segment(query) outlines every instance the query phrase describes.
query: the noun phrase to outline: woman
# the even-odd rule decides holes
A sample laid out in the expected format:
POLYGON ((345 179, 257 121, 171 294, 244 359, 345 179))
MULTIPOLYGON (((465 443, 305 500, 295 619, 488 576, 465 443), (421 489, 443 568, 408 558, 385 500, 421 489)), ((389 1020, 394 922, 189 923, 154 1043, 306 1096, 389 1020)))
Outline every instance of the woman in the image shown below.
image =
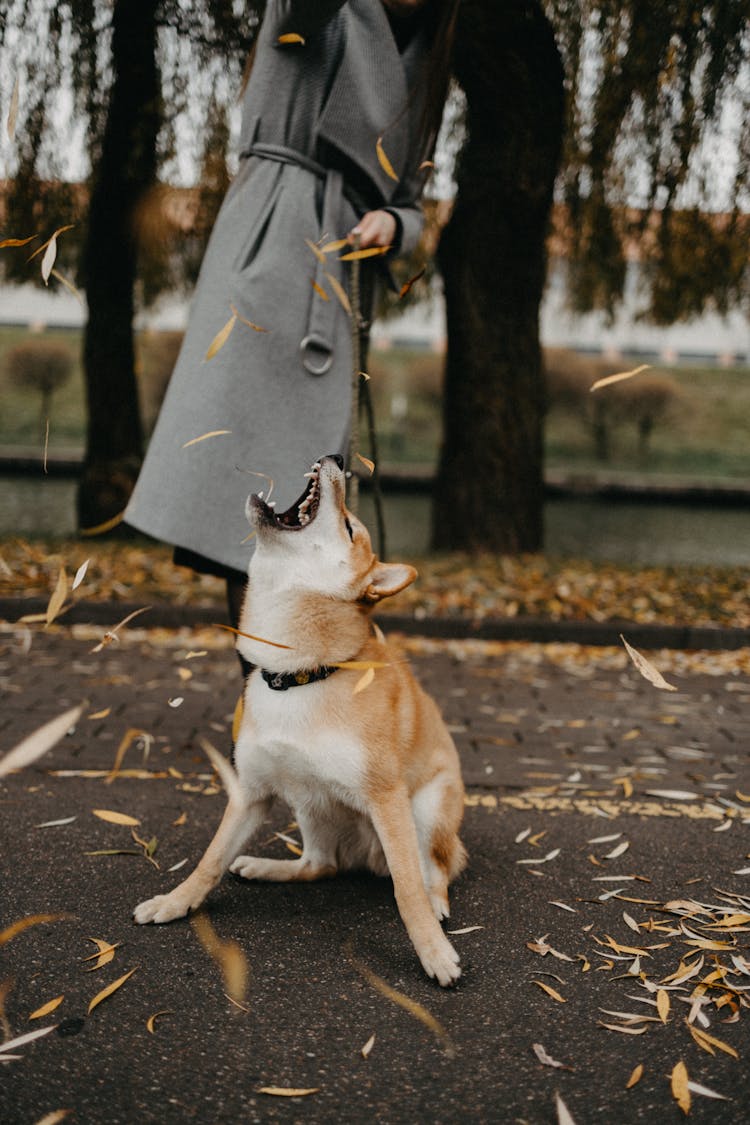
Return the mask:
MULTIPOLYGON (((388 254, 408 253, 416 244, 423 223, 418 201, 424 176, 419 166, 434 144, 449 76, 448 57, 457 0, 269 0, 243 97, 240 168, 222 206, 207 247, 185 337, 144 465, 125 517, 130 524, 176 546, 175 561, 226 578, 231 622, 237 626, 250 551, 244 512, 247 494, 258 487, 252 473, 270 476, 280 511, 288 507, 299 493, 301 477, 318 456, 346 449, 351 397, 351 327, 330 278, 347 287, 347 266, 334 251, 318 257, 308 244, 358 236, 360 248, 389 247, 388 254), (228 337, 218 349, 211 342, 234 316, 228 337), (230 431, 187 445, 211 431, 230 431)), ((362 261, 366 290, 367 272, 384 271, 384 257, 362 261)))

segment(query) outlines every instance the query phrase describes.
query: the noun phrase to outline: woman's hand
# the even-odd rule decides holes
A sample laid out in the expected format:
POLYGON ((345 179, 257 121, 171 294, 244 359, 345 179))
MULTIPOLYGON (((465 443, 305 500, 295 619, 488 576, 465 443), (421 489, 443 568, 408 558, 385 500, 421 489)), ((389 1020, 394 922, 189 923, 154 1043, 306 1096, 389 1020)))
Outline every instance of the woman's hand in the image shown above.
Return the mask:
POLYGON ((354 244, 356 235, 359 235, 359 246, 361 250, 373 247, 386 247, 392 245, 396 232, 397 227, 396 220, 392 214, 383 210, 376 210, 365 213, 354 228, 349 233, 347 237, 350 244, 354 244))

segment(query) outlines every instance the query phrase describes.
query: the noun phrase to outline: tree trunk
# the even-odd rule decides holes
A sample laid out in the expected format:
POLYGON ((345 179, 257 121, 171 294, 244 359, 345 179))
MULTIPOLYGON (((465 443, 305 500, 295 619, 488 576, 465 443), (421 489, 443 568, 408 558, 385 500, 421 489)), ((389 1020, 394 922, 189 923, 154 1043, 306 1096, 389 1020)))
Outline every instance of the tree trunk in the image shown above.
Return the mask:
POLYGON ((85 462, 78 490, 78 519, 80 528, 92 528, 122 512, 136 479, 142 458, 143 441, 136 380, 133 323, 137 257, 136 208, 156 177, 156 146, 160 120, 160 84, 156 58, 157 32, 155 17, 158 0, 116 0, 113 15, 112 52, 114 75, 100 157, 95 165, 83 262, 89 314, 83 343, 88 413, 85 462))
POLYGON ((514 553, 540 549, 543 537, 543 428, 545 400, 537 320, 546 268, 545 243, 563 129, 563 69, 551 28, 539 3, 520 0, 465 0, 459 8, 454 70, 467 98, 467 138, 457 168, 458 195, 453 215, 443 234, 438 253, 445 284, 448 342, 444 397, 444 428, 433 517, 433 545, 439 549, 514 553))

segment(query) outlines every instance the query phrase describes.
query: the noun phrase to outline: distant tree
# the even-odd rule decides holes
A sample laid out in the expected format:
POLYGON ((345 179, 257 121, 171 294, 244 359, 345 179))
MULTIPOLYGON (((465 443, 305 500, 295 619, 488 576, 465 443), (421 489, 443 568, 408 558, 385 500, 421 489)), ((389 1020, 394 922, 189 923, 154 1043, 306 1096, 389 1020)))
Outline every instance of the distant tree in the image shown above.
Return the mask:
POLYGON ((612 313, 624 294, 627 252, 638 249, 644 314, 661 323, 747 304, 750 282, 747 254, 750 159, 750 14, 746 0, 708 0, 698 5, 676 0, 462 0, 457 31, 455 74, 467 97, 465 144, 459 158, 457 204, 438 251, 445 281, 448 325, 443 441, 433 522, 433 542, 443 548, 513 552, 538 549, 542 543, 542 443, 545 400, 539 357, 538 312, 546 265, 545 244, 559 153, 556 191, 573 308, 580 311, 596 308, 612 313))
POLYGON ((61 344, 39 340, 32 340, 13 346, 5 356, 5 366, 11 380, 20 389, 36 391, 40 397, 40 432, 44 433, 51 411, 52 394, 69 380, 73 370, 73 358, 68 348, 61 344))
MULTIPOLYGON (((118 514, 124 507, 141 465, 143 438, 136 383, 133 326, 137 287, 141 298, 152 299, 161 289, 194 280, 208 232, 226 187, 227 105, 236 93, 262 3, 234 4, 229 0, 195 0, 189 5, 169 0, 0 0, 0 44, 19 81, 19 116, 16 132, 16 166, 6 201, 6 224, 13 235, 51 231, 76 219, 76 230, 60 237, 60 263, 78 262, 78 282, 85 288, 88 310, 84 344, 84 367, 88 409, 85 461, 78 492, 79 526, 95 527, 118 514), (169 239, 170 215, 163 205, 169 196, 159 177, 174 174, 181 158, 188 167, 191 160, 208 171, 200 195, 200 223, 187 239, 169 239), (90 168, 88 206, 59 173, 75 136, 61 133, 60 102, 69 96, 73 104, 72 121, 84 127, 90 168), (175 133, 179 117, 191 116, 191 129, 183 128, 179 145, 175 133)), ((28 255, 21 251, 3 260, 8 277, 29 280, 28 255)))

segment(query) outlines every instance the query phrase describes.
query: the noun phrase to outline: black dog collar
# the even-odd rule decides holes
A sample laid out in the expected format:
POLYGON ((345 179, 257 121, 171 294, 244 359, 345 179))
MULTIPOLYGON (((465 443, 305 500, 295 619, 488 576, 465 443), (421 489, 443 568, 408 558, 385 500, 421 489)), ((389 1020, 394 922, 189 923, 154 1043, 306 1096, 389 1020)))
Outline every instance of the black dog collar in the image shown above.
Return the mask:
POLYGON ((323 666, 309 670, 302 670, 297 672, 281 673, 275 673, 261 668, 261 675, 271 689, 277 691, 284 691, 292 687, 301 686, 328 678, 337 668, 328 666, 323 666))

